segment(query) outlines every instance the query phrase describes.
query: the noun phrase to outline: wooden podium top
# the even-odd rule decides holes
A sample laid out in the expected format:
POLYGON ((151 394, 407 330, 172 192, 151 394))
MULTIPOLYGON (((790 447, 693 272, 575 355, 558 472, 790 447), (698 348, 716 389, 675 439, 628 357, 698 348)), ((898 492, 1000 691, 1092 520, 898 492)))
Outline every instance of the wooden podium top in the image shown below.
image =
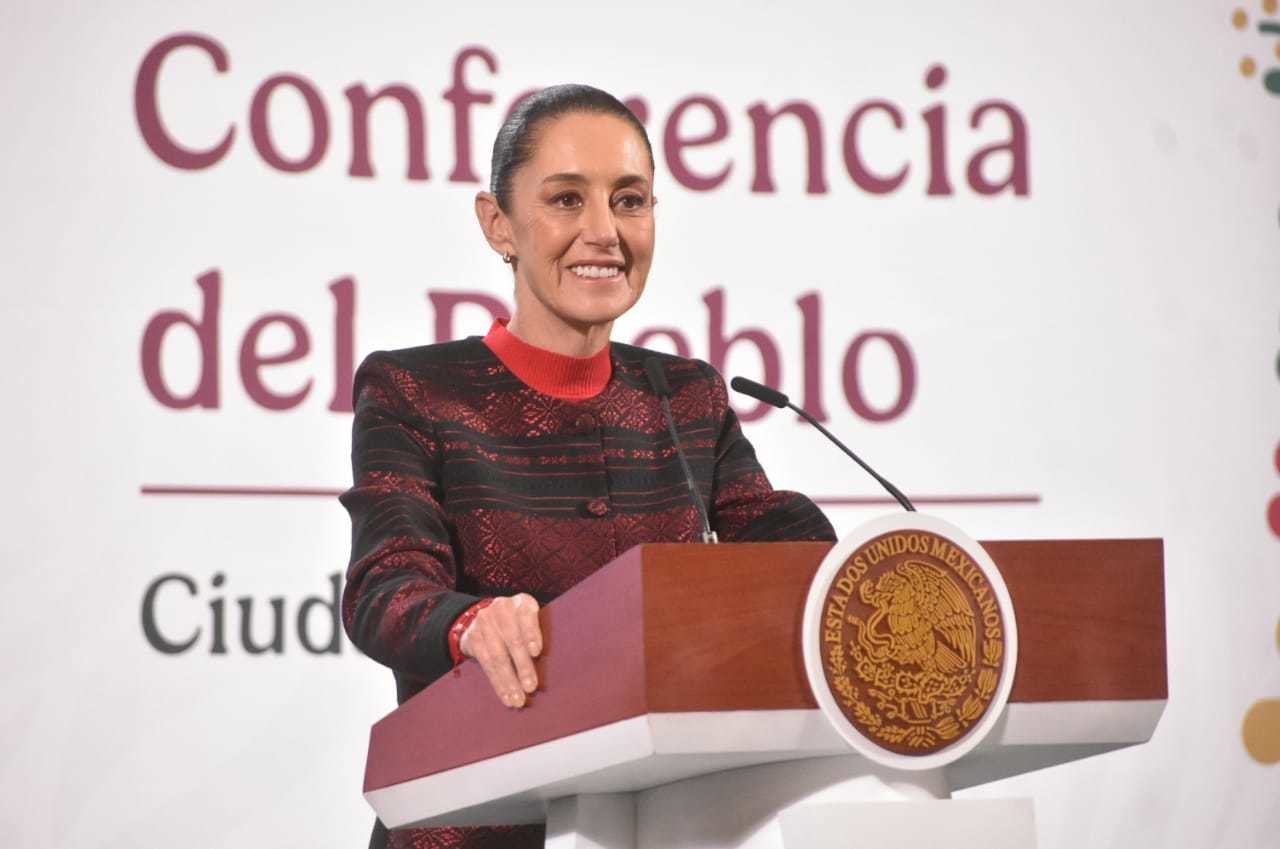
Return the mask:
MULTIPOLYGON (((543 609, 544 651, 538 662, 541 687, 523 711, 502 706, 476 663, 465 663, 374 725, 364 786, 369 793, 638 716, 706 712, 817 710, 805 674, 799 636, 806 592, 830 543, 757 543, 712 545, 656 544, 634 547, 543 609)), ((1018 664, 1009 703, 1163 701, 1167 698, 1162 542, 1158 539, 1058 541, 984 541, 1012 596, 1018 628, 1018 664)))

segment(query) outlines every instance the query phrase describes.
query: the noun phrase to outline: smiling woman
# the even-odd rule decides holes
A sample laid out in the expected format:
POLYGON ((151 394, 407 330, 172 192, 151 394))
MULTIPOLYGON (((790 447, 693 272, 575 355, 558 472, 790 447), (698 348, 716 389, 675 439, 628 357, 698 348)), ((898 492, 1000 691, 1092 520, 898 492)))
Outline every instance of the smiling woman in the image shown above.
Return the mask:
MULTIPOLYGON (((352 455, 354 484, 341 498, 353 521, 352 549, 342 613, 347 632, 362 652, 393 669, 401 703, 461 661, 477 660, 501 702, 511 709, 538 709, 539 608, 629 548, 646 542, 695 542, 704 528, 677 451, 682 448, 711 526, 723 541, 835 539, 830 523, 806 496, 773 489, 745 439, 719 373, 703 362, 609 341, 614 321, 634 305, 644 290, 654 251, 653 158, 644 128, 622 104, 607 93, 585 86, 557 86, 530 97, 510 117, 495 141, 491 190, 477 194, 475 211, 488 244, 513 268, 515 311, 480 338, 372 354, 356 373, 352 455), (676 433, 668 430, 661 399, 649 376, 658 373, 669 386, 676 433)), ((421 849, 523 848, 543 845, 542 826, 387 831, 378 825, 372 845, 421 849)))
POLYGON ((613 321, 631 307, 641 295, 652 260, 654 243, 653 157, 642 126, 622 104, 590 88, 579 101, 580 87, 563 87, 545 101, 527 100, 496 140, 491 191, 477 195, 476 212, 489 244, 514 266, 516 309, 508 331, 527 341, 557 353, 580 356, 593 355, 608 342, 613 321), (570 108, 581 110, 584 102, 600 110, 563 112, 570 108))

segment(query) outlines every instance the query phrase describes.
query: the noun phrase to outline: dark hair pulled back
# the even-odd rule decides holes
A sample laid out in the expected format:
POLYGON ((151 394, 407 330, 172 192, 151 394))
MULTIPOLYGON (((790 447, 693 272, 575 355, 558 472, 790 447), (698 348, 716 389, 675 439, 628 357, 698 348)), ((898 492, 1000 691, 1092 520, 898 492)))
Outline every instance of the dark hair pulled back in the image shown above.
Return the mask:
POLYGON ((510 212, 511 185, 514 175, 535 153, 538 139, 537 132, 541 124, 566 114, 582 112, 617 116, 633 126, 644 142, 652 167, 654 162, 652 148, 644 125, 621 101, 605 91, 582 84, 562 84, 540 90, 520 102, 497 132, 492 153, 490 189, 503 212, 510 212))

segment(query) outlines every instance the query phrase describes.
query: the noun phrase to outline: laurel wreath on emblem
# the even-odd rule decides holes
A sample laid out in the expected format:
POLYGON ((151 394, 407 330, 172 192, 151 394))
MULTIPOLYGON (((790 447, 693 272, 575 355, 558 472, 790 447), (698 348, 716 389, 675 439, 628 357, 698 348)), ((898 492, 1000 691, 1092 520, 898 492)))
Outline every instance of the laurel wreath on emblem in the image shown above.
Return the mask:
POLYGON ((840 701, 864 730, 878 740, 915 749, 926 749, 961 736, 987 709, 998 683, 1003 644, 1000 638, 984 637, 981 643, 982 665, 977 669, 977 630, 974 614, 958 588, 941 568, 922 561, 906 561, 860 589, 859 596, 876 610, 866 621, 850 614, 845 619, 857 631, 854 639, 831 644, 828 653, 828 674, 840 701))

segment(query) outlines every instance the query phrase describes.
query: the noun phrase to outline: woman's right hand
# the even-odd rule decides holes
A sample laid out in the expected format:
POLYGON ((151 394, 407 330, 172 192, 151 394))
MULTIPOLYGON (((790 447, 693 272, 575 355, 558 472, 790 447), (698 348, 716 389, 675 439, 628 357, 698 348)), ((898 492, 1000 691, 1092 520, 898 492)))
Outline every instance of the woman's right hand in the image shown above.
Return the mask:
POLYGON ((461 653, 479 662, 495 692, 506 706, 516 708, 524 707, 528 695, 536 690, 538 681, 533 659, 539 656, 542 649, 542 637, 538 618, 539 604, 532 596, 523 593, 510 597, 498 597, 478 612, 458 643, 461 653))

